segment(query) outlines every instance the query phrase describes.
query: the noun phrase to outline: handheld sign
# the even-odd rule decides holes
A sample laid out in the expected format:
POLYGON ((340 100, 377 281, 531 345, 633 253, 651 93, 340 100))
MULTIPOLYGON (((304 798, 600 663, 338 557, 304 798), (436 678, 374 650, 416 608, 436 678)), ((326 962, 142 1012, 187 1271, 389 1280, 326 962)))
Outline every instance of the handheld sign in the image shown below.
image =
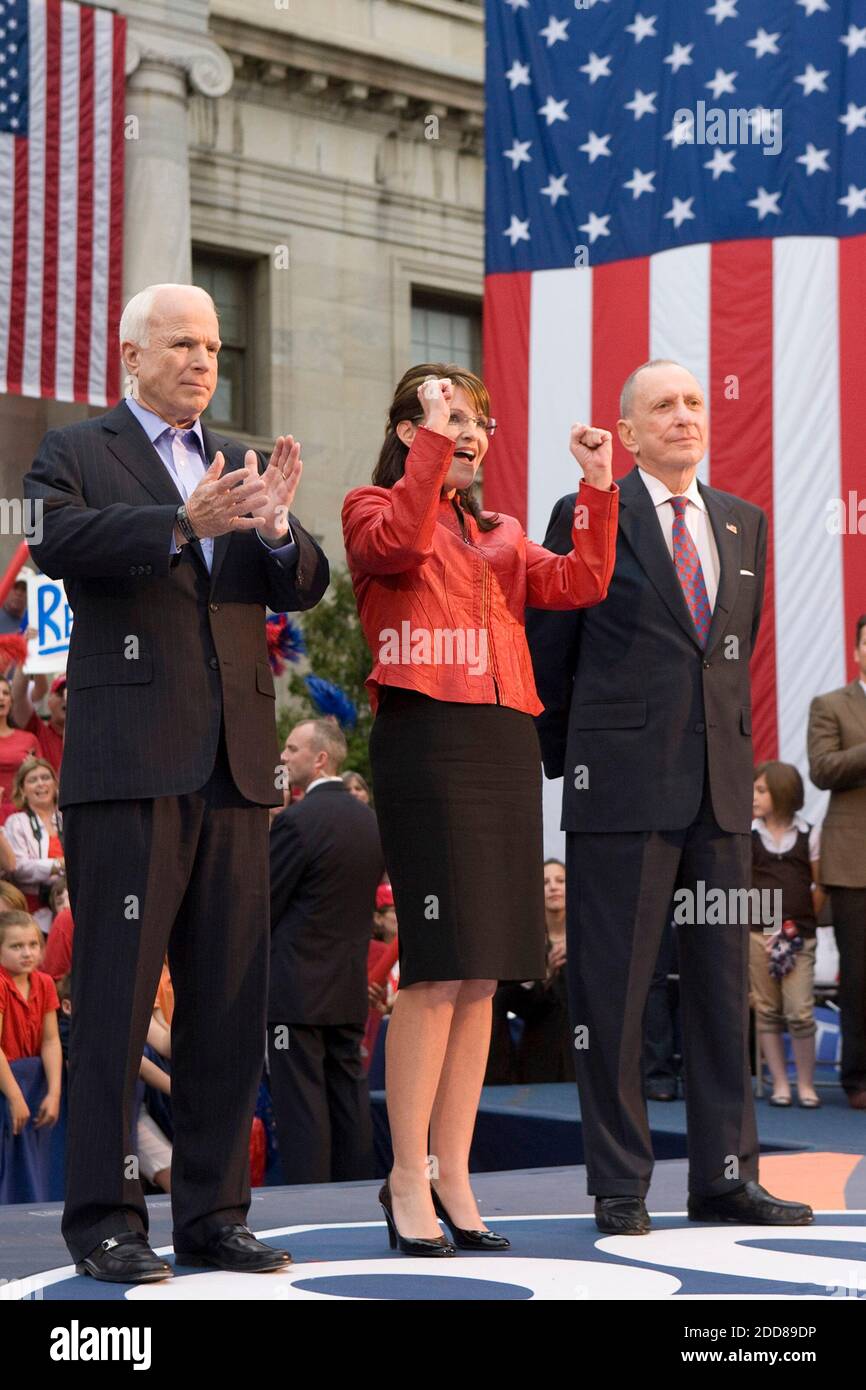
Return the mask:
POLYGON ((28 643, 27 672, 33 674, 43 672, 57 672, 65 670, 72 626, 72 614, 62 581, 40 574, 27 577, 28 625, 36 634, 28 643))

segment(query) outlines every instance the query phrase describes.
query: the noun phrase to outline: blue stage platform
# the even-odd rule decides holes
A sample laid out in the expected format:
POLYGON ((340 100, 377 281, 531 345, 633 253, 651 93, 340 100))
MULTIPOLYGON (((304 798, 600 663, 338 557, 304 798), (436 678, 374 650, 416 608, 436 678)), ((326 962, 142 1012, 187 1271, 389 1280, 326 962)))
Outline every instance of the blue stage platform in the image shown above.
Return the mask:
MULTIPOLYGON (((574 1164, 501 1169, 526 1147, 564 1151, 579 1142, 578 1105, 573 1086, 486 1089, 479 1124, 479 1151, 497 1139, 499 1171, 477 1171, 472 1181, 486 1222, 510 1236, 513 1249, 502 1255, 460 1255, 448 1261, 414 1261, 389 1250, 375 1183, 255 1188, 248 1222, 256 1232, 290 1249, 295 1262, 287 1274, 240 1276, 178 1267, 175 1279, 137 1288, 101 1284, 75 1274, 60 1235, 60 1204, 6 1206, 0 1213, 0 1300, 175 1302, 179 1300, 248 1301, 339 1299, 422 1301, 438 1300, 777 1299, 866 1299, 866 1115, 849 1110, 838 1088, 822 1087, 824 1106, 820 1111, 776 1110, 759 1101, 757 1109, 762 1151, 760 1180, 779 1196, 810 1201, 816 1210, 816 1224, 805 1228, 761 1228, 694 1224, 686 1219, 687 1166, 683 1157, 659 1158, 648 1200, 654 1230, 645 1237, 605 1237, 595 1227, 583 1168, 574 1164)), ((657 1152, 684 1146, 684 1105, 651 1103, 650 1115, 657 1152)), ((151 1243, 171 1259, 171 1215, 168 1197, 148 1198, 151 1243)))

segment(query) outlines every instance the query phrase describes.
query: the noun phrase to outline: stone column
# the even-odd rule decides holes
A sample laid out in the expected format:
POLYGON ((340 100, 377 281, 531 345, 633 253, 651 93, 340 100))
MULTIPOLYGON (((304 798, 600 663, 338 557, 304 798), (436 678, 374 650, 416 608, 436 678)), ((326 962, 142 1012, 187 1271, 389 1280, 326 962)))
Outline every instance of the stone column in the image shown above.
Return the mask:
POLYGON ((229 91, 233 78, 232 62, 223 50, 204 34, 150 22, 150 14, 141 23, 131 12, 134 5, 123 6, 128 11, 125 168, 124 275, 124 301, 149 284, 161 282, 189 282, 191 274, 188 98, 191 91, 216 99, 229 91))

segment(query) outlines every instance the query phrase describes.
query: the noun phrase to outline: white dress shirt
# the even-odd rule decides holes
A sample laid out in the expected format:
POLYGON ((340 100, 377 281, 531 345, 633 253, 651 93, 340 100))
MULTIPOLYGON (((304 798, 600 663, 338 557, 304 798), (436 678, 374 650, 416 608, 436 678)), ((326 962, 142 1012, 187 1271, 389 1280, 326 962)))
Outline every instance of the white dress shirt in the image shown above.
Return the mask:
POLYGON ((695 545, 703 573, 710 611, 714 609, 718 589, 720 566, 717 545, 705 503, 699 492, 695 476, 685 493, 672 493, 663 481, 639 468, 639 474, 652 499, 669 554, 673 561, 673 543, 672 530, 674 518, 672 499, 677 496, 685 496, 689 504, 685 510, 686 525, 695 545))

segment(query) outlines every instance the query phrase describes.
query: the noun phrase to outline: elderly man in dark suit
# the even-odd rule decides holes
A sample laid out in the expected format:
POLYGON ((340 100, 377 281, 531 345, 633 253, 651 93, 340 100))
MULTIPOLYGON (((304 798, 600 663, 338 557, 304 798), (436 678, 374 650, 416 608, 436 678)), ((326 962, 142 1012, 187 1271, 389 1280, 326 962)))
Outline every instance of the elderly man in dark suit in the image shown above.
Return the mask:
POLYGON ((60 791, 71 905, 75 919, 66 1194, 62 1230, 79 1271, 112 1282, 144 1282, 172 1273, 147 1243, 148 1221, 130 1129, 130 1111, 144 1040, 166 951, 175 988, 172 1095, 175 1130, 171 1188, 176 1262, 255 1272, 283 1267, 289 1256, 257 1241, 244 1223, 250 1199, 248 1137, 264 1059, 268 928, 268 806, 278 804, 274 688, 266 649, 265 610, 309 609, 322 597, 330 577, 326 558, 290 510, 301 473, 300 446, 291 437, 279 438, 269 461, 206 428, 199 419, 216 389, 220 329, 211 296, 193 286, 165 285, 145 289, 125 307, 120 343, 133 394, 105 415, 47 433, 24 485, 26 496, 43 506, 43 538, 32 554, 45 573, 63 579, 75 615, 67 669, 68 719, 60 791))
POLYGON ((368 1086, 360 1052, 368 1011, 367 961, 377 888, 385 869, 375 812, 350 793, 339 774, 347 752, 345 739, 336 721, 320 719, 302 722, 289 733, 282 757, 293 785, 305 794, 276 817, 271 830, 271 966, 268 1015, 269 1069, 281 1164, 285 1181, 291 1184, 355 1180, 373 1176, 372 1136, 368 1086))
POLYGON ((818 788, 831 790, 830 803, 822 826, 820 864, 821 880, 830 892, 834 933, 840 955, 840 1002, 842 1043, 841 1082, 851 1108, 866 1110, 866 613, 858 619, 854 655, 859 671, 859 677, 843 688, 815 697, 809 710, 808 749, 811 779, 818 788))
MULTIPOLYGON (((565 777, 562 826, 567 833, 568 979, 588 1178, 600 1230, 637 1235, 650 1230, 645 1203, 654 1160, 641 1083, 641 1042, 645 1006, 662 935, 677 901, 688 1130, 690 1220, 800 1225, 813 1218, 809 1206, 774 1199, 757 1182, 757 1146, 748 1046, 748 912, 742 891, 750 885, 750 837, 753 768, 749 664, 760 620, 768 522, 757 506, 697 482, 696 473, 707 444, 707 417, 702 390, 692 374, 676 363, 655 360, 635 370, 624 386, 618 432, 637 466, 621 481, 616 564, 607 600, 591 610, 528 615, 527 630, 540 697, 546 708, 538 723, 546 774, 565 777), (706 911, 707 894, 713 890, 714 912, 706 911)), ((556 504, 544 544, 561 554, 568 550, 573 494, 556 504)))

